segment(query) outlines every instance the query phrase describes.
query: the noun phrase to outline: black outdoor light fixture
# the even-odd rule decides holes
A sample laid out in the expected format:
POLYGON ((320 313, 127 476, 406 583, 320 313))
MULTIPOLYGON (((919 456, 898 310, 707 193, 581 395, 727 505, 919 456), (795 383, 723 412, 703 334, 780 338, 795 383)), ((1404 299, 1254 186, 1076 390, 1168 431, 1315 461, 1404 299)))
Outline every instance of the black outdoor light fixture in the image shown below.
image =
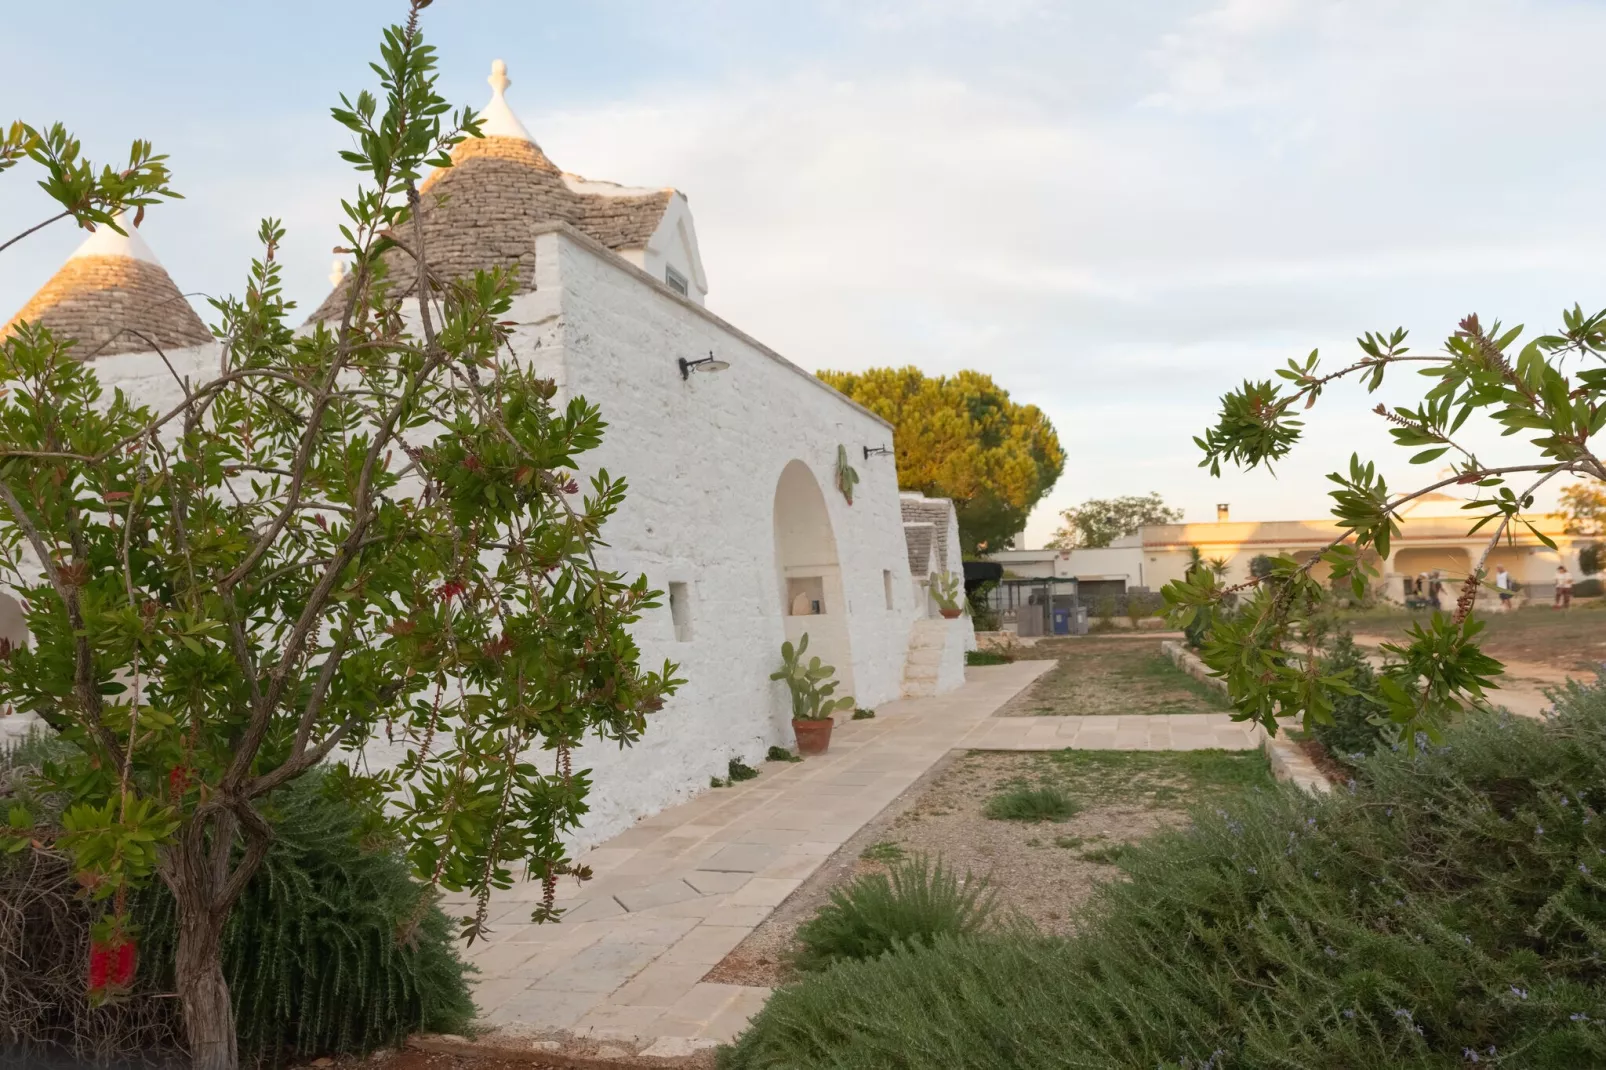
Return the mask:
POLYGON ((683 380, 688 380, 692 371, 707 372, 713 372, 725 370, 730 366, 729 362, 716 358, 710 350, 708 357, 688 362, 685 358, 678 358, 678 364, 683 380))
POLYGON ((864 446, 863 449, 864 459, 867 460, 872 456, 882 455, 889 456, 894 452, 889 447, 883 446, 874 447, 864 446))

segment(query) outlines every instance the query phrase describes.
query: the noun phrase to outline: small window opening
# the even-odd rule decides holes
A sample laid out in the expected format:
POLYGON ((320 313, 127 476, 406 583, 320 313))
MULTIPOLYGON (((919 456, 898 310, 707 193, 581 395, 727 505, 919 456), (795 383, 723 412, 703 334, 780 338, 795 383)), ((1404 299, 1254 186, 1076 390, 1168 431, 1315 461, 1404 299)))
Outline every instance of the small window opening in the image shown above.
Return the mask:
POLYGON ((669 587, 670 608, 676 640, 682 642, 689 641, 692 637, 690 598, 688 584, 683 582, 670 582, 669 587))
POLYGON ((818 615, 826 613, 823 578, 818 576, 810 577, 789 577, 787 583, 787 614, 794 616, 818 615))
POLYGON ((689 287, 687 278, 671 266, 665 266, 665 283, 671 289, 684 296, 689 294, 689 287))
POLYGON ((886 610, 894 610, 894 599, 893 576, 891 570, 883 570, 883 584, 886 610))

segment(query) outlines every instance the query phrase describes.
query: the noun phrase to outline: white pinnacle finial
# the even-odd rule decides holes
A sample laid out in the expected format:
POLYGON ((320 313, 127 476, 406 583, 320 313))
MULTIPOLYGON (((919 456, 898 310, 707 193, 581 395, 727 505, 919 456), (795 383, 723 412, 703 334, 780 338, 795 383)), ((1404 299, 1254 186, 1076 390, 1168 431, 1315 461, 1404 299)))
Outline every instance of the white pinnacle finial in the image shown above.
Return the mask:
POLYGON ((345 277, 346 269, 346 265, 343 260, 337 259, 332 262, 331 272, 329 276, 329 280, 332 286, 338 287, 345 277))
POLYGON ((80 245, 70 258, 98 256, 124 257, 156 264, 161 263, 135 227, 134 220, 136 213, 126 209, 117 216, 117 221, 126 233, 120 235, 109 226, 100 226, 80 245))
POLYGON ((507 77, 507 65, 502 59, 495 59, 492 64, 491 73, 487 80, 492 89, 492 97, 481 115, 483 136, 509 138, 535 143, 533 139, 512 111, 505 98, 504 93, 511 80, 507 77))

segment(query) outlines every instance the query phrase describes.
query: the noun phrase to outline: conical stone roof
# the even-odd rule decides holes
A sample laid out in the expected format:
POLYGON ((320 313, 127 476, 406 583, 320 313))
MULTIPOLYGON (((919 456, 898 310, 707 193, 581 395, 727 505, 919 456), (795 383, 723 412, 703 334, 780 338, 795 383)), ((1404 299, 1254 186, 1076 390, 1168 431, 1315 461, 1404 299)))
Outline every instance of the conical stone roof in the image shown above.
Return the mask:
MULTIPOLYGON (((482 137, 464 140, 452 152, 452 167, 434 171, 421 186, 421 216, 426 254, 434 276, 448 281, 498 266, 518 268, 520 293, 534 288, 534 224, 565 221, 614 251, 645 247, 663 217, 674 190, 644 191, 591 182, 561 172, 548 158, 508 106, 503 92, 509 83, 504 62, 496 60, 489 80, 494 94, 483 113, 482 137)), ((416 266, 410 253, 397 249, 387 254, 388 277, 399 293, 412 294, 416 285, 416 266)), ((311 321, 336 319, 342 314, 350 283, 349 278, 338 285, 311 317, 311 321)), ((411 224, 398 235, 409 247, 414 243, 411 224)))
POLYGON ((42 324, 61 338, 76 339, 73 355, 85 359, 150 350, 154 347, 175 348, 204 344, 212 339, 209 332, 125 213, 118 221, 128 234, 122 236, 107 226, 98 228, 72 255, 58 271, 0 331, 0 337, 10 334, 15 324, 24 321, 42 324))

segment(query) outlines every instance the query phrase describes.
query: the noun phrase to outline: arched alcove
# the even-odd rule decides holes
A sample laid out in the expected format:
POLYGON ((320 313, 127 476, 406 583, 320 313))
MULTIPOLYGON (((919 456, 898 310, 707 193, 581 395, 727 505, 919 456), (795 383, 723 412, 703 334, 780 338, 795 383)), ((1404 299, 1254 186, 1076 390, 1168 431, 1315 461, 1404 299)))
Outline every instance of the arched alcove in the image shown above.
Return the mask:
POLYGON ((1394 555, 1391 568, 1393 572, 1413 578, 1417 575, 1439 570, 1446 582, 1458 582, 1465 579, 1471 568, 1471 560, 1467 550, 1459 547, 1413 547, 1399 549, 1394 555))
POLYGON ((26 646, 29 636, 22 607, 19 602, 8 594, 0 593, 0 639, 6 642, 12 648, 26 646))
POLYGON ((787 464, 777 483, 773 513, 778 595, 787 640, 798 642, 805 633, 809 636, 809 652, 835 667, 839 694, 853 694, 852 658, 847 626, 847 609, 836 542, 821 486, 806 464, 795 459, 787 464))

